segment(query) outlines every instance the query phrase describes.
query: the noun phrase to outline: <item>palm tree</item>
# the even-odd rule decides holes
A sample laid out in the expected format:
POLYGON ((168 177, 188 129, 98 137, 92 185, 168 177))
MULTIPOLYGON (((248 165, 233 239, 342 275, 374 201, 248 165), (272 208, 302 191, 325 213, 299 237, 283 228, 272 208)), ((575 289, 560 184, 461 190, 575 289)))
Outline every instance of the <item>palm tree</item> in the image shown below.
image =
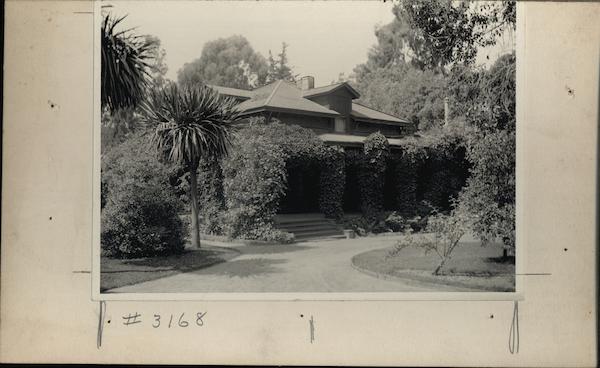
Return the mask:
POLYGON ((133 29, 117 30, 117 27, 127 16, 117 17, 109 13, 104 16, 101 29, 101 106, 112 111, 122 108, 134 107, 143 99, 149 83, 151 65, 155 49, 157 45, 153 39, 133 33, 133 29))
POLYGON ((211 88, 204 86, 191 86, 179 87, 174 83, 170 83, 165 88, 153 90, 146 101, 141 104, 142 113, 146 122, 154 126, 153 142, 158 153, 161 158, 185 168, 190 173, 190 182, 189 195, 191 208, 192 226, 191 243, 194 248, 200 248, 198 218, 197 177, 198 167, 201 159, 217 159, 227 155, 229 147, 232 129, 232 123, 239 119, 235 100, 221 96, 211 88))

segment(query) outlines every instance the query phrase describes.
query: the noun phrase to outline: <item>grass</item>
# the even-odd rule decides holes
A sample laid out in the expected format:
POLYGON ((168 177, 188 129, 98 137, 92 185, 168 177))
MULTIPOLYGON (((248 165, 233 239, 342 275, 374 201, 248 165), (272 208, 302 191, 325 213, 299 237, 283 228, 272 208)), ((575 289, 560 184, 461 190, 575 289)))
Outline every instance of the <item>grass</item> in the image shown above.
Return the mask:
POLYGON ((224 262, 237 256, 239 253, 233 249, 213 246, 206 246, 200 249, 189 249, 180 254, 167 256, 141 258, 135 259, 113 259, 105 257, 101 257, 101 292, 105 292, 118 287, 140 283, 165 277, 180 273, 194 271, 218 263, 224 262))
POLYGON ((395 256, 388 256, 393 247, 374 250, 359 254, 352 259, 353 265, 358 269, 384 277, 397 277, 464 287, 487 291, 515 291, 515 274, 514 259, 506 259, 502 257, 503 250, 501 244, 495 243, 482 247, 480 242, 472 238, 463 240, 454 251, 451 259, 447 261, 440 276, 431 275, 441 260, 433 251, 425 255, 424 250, 416 247, 410 247, 402 250, 395 256))

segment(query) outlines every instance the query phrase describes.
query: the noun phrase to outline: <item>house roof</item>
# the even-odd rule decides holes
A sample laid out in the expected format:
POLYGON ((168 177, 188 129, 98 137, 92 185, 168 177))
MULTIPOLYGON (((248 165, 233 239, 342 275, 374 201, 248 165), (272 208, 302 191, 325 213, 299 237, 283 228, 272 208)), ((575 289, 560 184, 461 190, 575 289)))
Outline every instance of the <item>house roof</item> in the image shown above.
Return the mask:
POLYGON ((208 87, 209 87, 224 95, 236 97, 244 99, 248 99, 252 98, 253 94, 253 91, 246 90, 234 88, 220 86, 214 85, 208 85, 208 87))
MULTIPOLYGON (((343 134, 326 133, 324 134, 320 134, 319 138, 325 142, 334 143, 343 143, 353 145, 362 145, 367 137, 363 136, 343 134)), ((393 138, 387 138, 390 146, 401 146, 401 139, 393 138)))
POLYGON ((411 124, 409 121, 402 119, 396 117, 354 102, 352 102, 352 107, 351 116, 358 120, 391 122, 394 123, 411 124))
MULTIPOLYGON (((359 93, 346 82, 339 83, 307 90, 302 90, 293 83, 283 80, 279 80, 270 84, 251 90, 246 90, 212 85, 208 85, 223 95, 236 97, 244 100, 236 107, 243 115, 268 110, 332 117, 339 117, 339 113, 309 99, 311 98, 331 93, 340 89, 345 89, 351 94, 353 99, 360 97, 359 93)), ((350 114, 355 120, 395 125, 402 124, 410 124, 409 121, 387 114, 352 101, 352 110, 350 114)))
POLYGON ((314 97, 330 93, 339 89, 344 88, 355 98, 359 98, 360 94, 352 87, 346 82, 338 83, 326 86, 318 87, 303 91, 302 96, 306 98, 309 97, 314 97))
POLYGON ((319 104, 302 97, 302 91, 293 84, 282 80, 280 80, 271 84, 252 91, 253 97, 239 104, 237 108, 244 113, 250 113, 270 109, 282 110, 303 113, 309 113, 333 117, 340 116, 338 112, 329 109, 319 104))

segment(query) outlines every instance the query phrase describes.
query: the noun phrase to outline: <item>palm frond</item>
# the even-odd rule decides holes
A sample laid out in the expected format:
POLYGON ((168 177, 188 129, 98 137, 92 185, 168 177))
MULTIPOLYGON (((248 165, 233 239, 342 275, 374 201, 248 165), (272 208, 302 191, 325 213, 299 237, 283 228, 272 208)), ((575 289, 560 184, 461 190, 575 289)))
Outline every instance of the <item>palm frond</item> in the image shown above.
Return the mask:
POLYGON ((220 95, 215 91, 205 86, 190 86, 180 87, 172 83, 159 90, 153 90, 141 105, 143 118, 147 124, 154 127, 153 142, 159 154, 165 159, 174 163, 195 168, 202 157, 220 157, 227 155, 231 140, 232 124, 239 119, 235 101, 220 95))
POLYGON ((118 17, 108 14, 103 19, 101 33, 101 104, 111 110, 136 106, 144 97, 146 88, 149 84, 151 61, 153 48, 156 47, 155 43, 141 36, 132 33, 133 29, 127 29, 116 32, 116 28, 127 16, 118 17))

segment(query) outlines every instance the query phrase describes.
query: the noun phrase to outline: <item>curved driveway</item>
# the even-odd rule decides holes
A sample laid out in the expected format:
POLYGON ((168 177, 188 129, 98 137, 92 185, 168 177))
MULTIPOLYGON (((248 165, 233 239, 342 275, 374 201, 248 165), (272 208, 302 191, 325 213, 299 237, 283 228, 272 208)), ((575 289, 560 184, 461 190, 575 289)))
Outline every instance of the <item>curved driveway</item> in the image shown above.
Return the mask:
POLYGON ((381 236, 367 238, 315 241, 297 243, 292 245, 250 246, 204 241, 204 244, 232 247, 240 251, 241 255, 229 261, 198 270, 110 290, 110 292, 131 292, 135 293, 146 292, 159 293, 172 292, 185 293, 208 292, 388 292, 411 291, 461 291, 465 289, 441 285, 435 285, 406 280, 389 280, 376 278, 358 271, 351 266, 351 257, 368 250, 387 247, 393 245, 398 236, 381 236))

